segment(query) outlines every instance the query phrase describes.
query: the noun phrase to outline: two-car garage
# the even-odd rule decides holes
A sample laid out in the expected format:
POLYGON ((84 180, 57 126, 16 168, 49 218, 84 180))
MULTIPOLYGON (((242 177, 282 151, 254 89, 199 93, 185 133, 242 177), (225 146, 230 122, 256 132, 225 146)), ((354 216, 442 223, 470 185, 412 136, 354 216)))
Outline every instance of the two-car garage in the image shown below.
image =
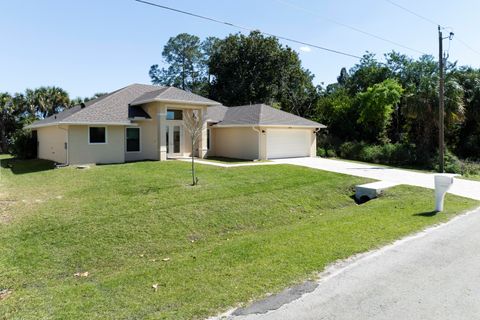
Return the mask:
POLYGON ((307 157, 311 156, 312 145, 314 141, 311 136, 315 134, 312 129, 274 128, 270 128, 266 130, 266 158, 269 159, 281 158, 300 157, 307 157))
POLYGON ((255 160, 256 159, 273 159, 299 157, 310 157, 316 155, 316 128, 290 128, 284 126, 280 128, 276 127, 230 127, 226 128, 218 127, 210 127, 211 139, 210 147, 208 151, 208 156, 217 156, 230 158, 247 159, 255 160))
POLYGON ((325 126, 321 124, 263 104, 232 107, 218 106, 208 108, 207 115, 212 141, 209 145, 208 156, 216 156, 245 159, 259 160, 299 157, 316 157, 316 133, 325 126))

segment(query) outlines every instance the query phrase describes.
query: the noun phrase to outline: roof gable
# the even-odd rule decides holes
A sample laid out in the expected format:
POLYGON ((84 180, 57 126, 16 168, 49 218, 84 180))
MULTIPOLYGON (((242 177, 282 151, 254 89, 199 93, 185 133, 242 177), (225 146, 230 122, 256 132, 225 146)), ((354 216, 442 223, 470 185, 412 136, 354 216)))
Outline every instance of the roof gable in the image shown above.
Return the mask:
POLYGON ((154 91, 148 92, 138 97, 131 102, 131 105, 138 105, 146 103, 158 101, 186 103, 208 105, 220 105, 220 103, 214 101, 193 93, 173 87, 165 87, 154 91))

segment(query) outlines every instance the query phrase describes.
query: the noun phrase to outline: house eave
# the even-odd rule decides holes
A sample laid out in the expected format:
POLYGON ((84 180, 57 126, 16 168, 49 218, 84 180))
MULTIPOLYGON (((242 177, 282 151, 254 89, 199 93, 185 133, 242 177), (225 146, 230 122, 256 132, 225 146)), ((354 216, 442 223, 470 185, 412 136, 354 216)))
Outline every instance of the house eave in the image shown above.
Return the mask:
POLYGON ((222 128, 243 127, 263 127, 270 128, 268 127, 279 128, 316 128, 321 129, 326 128, 326 126, 318 125, 279 125, 259 124, 234 124, 226 125, 218 124, 214 124, 213 127, 222 128))
POLYGON ((61 122, 56 122, 45 124, 40 124, 36 125, 34 124, 25 126, 24 129, 33 129, 52 126, 69 125, 87 125, 94 126, 92 125, 113 126, 118 126, 135 125, 137 124, 135 124, 129 121, 130 122, 67 122, 59 121, 61 122))

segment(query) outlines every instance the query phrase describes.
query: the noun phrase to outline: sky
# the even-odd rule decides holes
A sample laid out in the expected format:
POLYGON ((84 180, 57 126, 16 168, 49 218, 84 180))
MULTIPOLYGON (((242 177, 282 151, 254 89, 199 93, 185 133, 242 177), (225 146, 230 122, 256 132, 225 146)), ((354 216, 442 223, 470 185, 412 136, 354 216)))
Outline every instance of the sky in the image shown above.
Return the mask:
MULTIPOLYGON (((90 96, 97 92, 109 92, 133 83, 150 83, 148 72, 152 64, 164 64, 161 54, 163 47, 170 37, 184 32, 196 35, 203 39, 208 36, 224 37, 229 34, 242 31, 229 26, 217 24, 142 4, 132 0, 0 0, 0 27, 2 38, 0 42, 0 91, 19 92, 44 85, 63 87, 72 98, 90 96)), ((382 58, 384 53, 395 50, 416 58, 418 53, 355 31, 331 21, 337 21, 423 52, 438 56, 438 42, 437 27, 433 24, 408 13, 384 0, 202 0, 149 0, 156 3, 207 16, 228 22, 360 56, 369 51, 382 58)), ((456 34, 450 43, 449 60, 459 64, 480 67, 480 39, 477 34, 480 29, 480 0, 391 0, 448 28, 456 34)), ((304 66, 315 75, 314 84, 335 82, 342 67, 352 68, 358 59, 327 52, 308 46, 281 41, 298 52, 304 66)), ((449 40, 444 41, 445 50, 449 48, 449 40)))

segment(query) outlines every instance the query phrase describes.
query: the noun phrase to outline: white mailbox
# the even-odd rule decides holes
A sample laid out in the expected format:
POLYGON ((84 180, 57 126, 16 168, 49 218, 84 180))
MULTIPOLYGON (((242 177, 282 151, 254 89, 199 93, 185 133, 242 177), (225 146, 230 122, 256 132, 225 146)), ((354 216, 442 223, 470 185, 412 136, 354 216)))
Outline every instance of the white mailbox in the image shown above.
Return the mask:
POLYGON ((444 207, 444 200, 446 192, 449 190, 454 181, 454 176, 456 175, 450 174, 438 174, 434 176, 435 186, 435 209, 438 213, 439 212, 443 211, 444 207))

